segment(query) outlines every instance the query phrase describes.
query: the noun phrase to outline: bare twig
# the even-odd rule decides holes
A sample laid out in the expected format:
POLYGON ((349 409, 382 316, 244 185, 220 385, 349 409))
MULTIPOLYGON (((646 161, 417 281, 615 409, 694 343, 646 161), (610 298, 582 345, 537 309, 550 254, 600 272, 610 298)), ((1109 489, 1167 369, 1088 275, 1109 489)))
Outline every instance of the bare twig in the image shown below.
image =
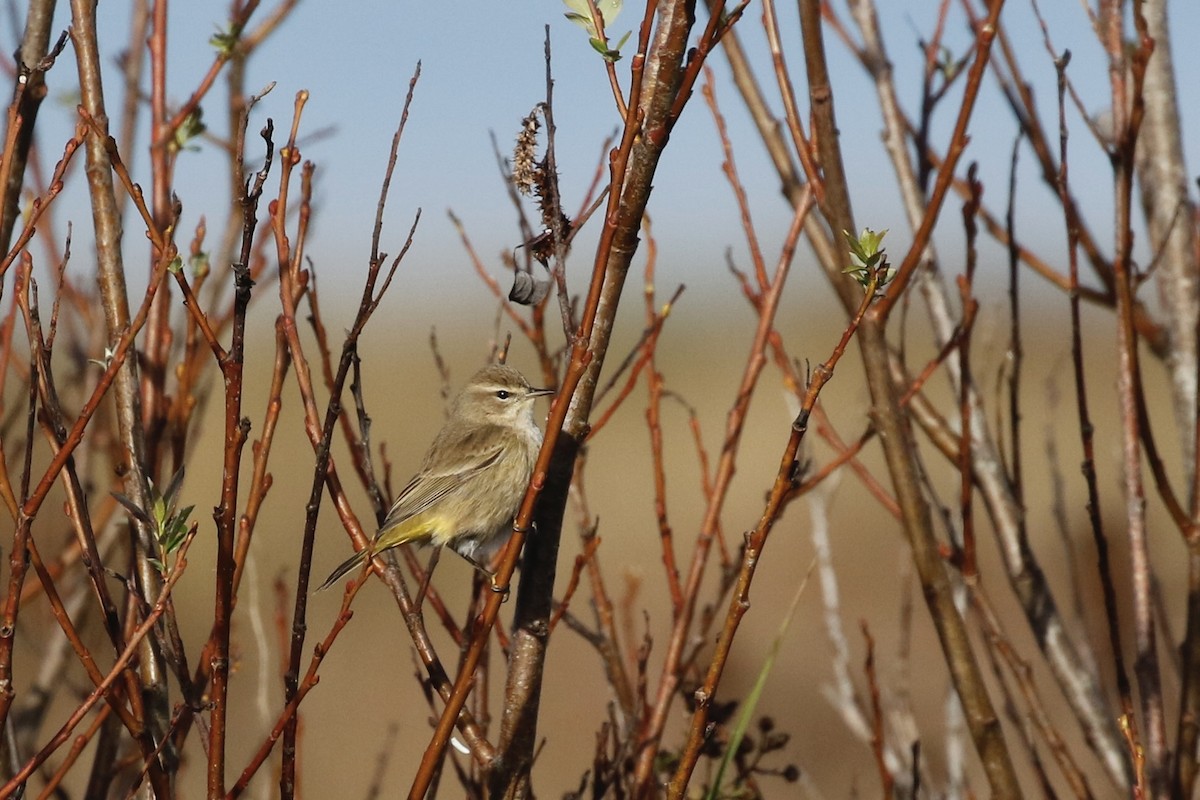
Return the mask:
MULTIPOLYGON (((876 295, 879 273, 873 273, 864 292, 859 309, 849 322, 828 359, 815 370, 805 393, 799 413, 793 423, 767 503, 757 525, 747 536, 735 589, 702 686, 695 693, 696 704, 688 737, 668 790, 668 797, 678 800, 684 796, 709 725, 709 713, 740 622, 749 608, 749 591, 762 553, 772 528, 790 499, 801 470, 798 453, 808 427, 808 422, 820 392, 833 376, 835 369, 876 295)), ((759 330, 773 321, 773 309, 767 305, 759 330)), ((782 262, 775 279, 777 285, 782 285, 787 268, 782 262)), ((750 361, 763 360, 762 350, 764 343, 758 345, 750 361)), ((793 218, 793 231, 798 233, 802 217, 793 218)))
POLYGON ((150 613, 128 639, 126 647, 103 680, 74 711, 59 730, 38 753, 28 760, 17 774, 0 789, 0 796, 10 796, 13 790, 30 775, 66 741, 72 731, 124 672, 126 667, 139 652, 141 643, 151 631, 167 608, 167 601, 173 588, 187 567, 186 555, 198 529, 193 523, 179 551, 178 556, 163 585, 150 613))

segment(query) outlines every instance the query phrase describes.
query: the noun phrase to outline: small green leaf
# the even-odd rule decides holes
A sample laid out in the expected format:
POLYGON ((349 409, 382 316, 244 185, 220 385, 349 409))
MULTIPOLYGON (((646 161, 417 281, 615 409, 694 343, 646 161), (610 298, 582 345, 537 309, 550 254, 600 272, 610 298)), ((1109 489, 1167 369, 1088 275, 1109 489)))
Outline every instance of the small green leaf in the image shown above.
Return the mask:
POLYGON ((621 56, 619 50, 609 48, 606 42, 596 38, 590 38, 589 42, 593 49, 597 51, 607 62, 614 63, 620 60, 621 56))
POLYGON ((175 131, 174 136, 171 141, 171 148, 177 152, 185 149, 192 150, 198 150, 196 146, 189 144, 192 140, 199 137, 207 130, 203 120, 203 110, 198 105, 183 121, 175 131))
MULTIPOLYGON (((571 10, 565 14, 567 18, 587 31, 590 37, 598 37, 587 0, 564 0, 564 4, 571 10)), ((623 0, 596 0, 595 5, 606 29, 617 18, 623 7, 623 0)))
POLYGON ((171 515, 162 528, 159 537, 159 542, 166 554, 171 554, 178 549, 186 538, 188 531, 187 521, 194 508, 194 505, 185 507, 178 512, 171 515))
POLYGON ((865 290, 874 282, 877 291, 890 281, 894 273, 887 265, 886 253, 882 245, 883 239, 887 233, 887 229, 877 232, 865 227, 858 237, 847 231, 841 231, 848 245, 852 263, 843 270, 843 274, 852 274, 865 290))
MULTIPOLYGON (((616 48, 610 48, 606 37, 601 37, 594 20, 587 0, 564 0, 564 4, 572 10, 565 13, 566 18, 586 31, 591 45, 606 61, 613 63, 621 58, 620 49, 630 35, 631 31, 622 36, 616 48)), ((599 13, 606 31, 622 10, 624 0, 596 0, 595 5, 599 13)))
MULTIPOLYGON (((177 511, 176 508, 183 481, 184 473, 182 468, 172 476, 165 493, 160 492, 152 480, 148 480, 148 496, 146 500, 149 509, 140 507, 124 495, 114 492, 113 496, 142 524, 151 529, 154 536, 161 548, 163 558, 178 550, 189 534, 188 520, 194 509, 194 504, 177 511)), ((161 571, 165 570, 161 561, 152 561, 161 571)))
POLYGON ((144 524, 152 527, 155 523, 143 509, 136 505, 132 499, 121 493, 117 492, 111 492, 112 496, 133 516, 144 524))
POLYGON ((209 44, 215 48, 221 56, 227 58, 232 56, 237 45, 242 31, 242 26, 231 24, 227 30, 218 29, 209 40, 209 44))
POLYGON ((189 264, 195 277, 201 279, 207 276, 210 270, 209 253, 202 252, 190 257, 189 264))
POLYGON ((180 466, 178 470, 173 474, 163 494, 169 504, 173 507, 182 484, 185 473, 185 467, 180 466))

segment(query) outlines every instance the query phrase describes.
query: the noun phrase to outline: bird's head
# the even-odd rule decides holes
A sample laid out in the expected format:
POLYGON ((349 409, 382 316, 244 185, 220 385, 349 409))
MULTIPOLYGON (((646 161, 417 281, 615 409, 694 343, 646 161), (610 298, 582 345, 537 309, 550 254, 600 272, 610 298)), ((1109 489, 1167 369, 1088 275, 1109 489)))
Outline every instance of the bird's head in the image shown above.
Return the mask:
POLYGON ((533 388, 519 371, 506 365, 497 364, 485 367, 474 375, 456 399, 451 414, 467 422, 482 424, 513 425, 519 424, 530 417, 535 397, 553 394, 554 390, 533 388))

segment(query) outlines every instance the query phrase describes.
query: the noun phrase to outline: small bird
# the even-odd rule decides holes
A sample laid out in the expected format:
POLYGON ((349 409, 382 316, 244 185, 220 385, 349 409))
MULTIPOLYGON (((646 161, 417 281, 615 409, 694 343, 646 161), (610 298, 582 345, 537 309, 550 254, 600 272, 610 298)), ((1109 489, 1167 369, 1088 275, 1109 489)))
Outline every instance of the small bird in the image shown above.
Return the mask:
POLYGON ((318 590, 324 590, 372 557, 406 542, 427 542, 439 547, 445 544, 485 573, 487 560, 506 540, 529 482, 543 438, 532 414, 535 397, 553 394, 553 390, 533 388, 519 371, 506 365, 491 365, 477 372, 452 402, 449 417, 431 444, 416 475, 399 494, 369 547, 355 553, 332 572, 318 590))

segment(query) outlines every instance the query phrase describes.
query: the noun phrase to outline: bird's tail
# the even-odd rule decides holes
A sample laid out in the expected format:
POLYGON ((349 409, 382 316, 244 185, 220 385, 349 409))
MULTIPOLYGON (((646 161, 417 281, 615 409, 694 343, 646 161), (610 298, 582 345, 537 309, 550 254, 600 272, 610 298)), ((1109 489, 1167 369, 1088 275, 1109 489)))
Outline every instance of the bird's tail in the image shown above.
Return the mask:
POLYGON ((328 588, 337 582, 346 575, 357 568, 360 568, 372 553, 373 548, 369 546, 355 553, 336 568, 322 584, 318 587, 317 591, 322 591, 328 588))

